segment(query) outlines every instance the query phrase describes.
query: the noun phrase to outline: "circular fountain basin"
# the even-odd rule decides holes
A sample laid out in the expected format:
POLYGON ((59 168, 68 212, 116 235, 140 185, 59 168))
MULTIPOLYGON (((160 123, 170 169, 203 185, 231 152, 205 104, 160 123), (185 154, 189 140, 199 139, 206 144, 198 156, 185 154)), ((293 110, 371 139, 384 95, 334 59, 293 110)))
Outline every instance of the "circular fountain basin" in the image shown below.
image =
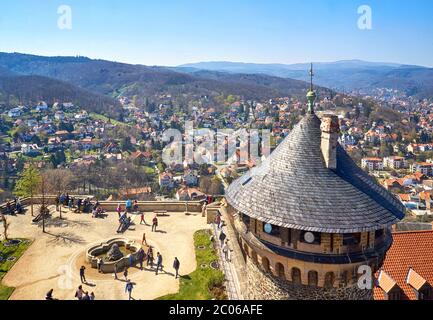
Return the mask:
POLYGON ((113 273, 116 265, 118 273, 126 267, 130 267, 131 256, 134 263, 137 261, 137 254, 141 247, 142 246, 136 243, 136 242, 121 238, 115 238, 107 241, 98 245, 95 245, 87 249, 86 256, 86 261, 90 264, 92 268, 97 268, 97 263, 98 259, 102 258, 104 260, 100 270, 104 273, 113 273), (123 257, 115 261, 107 261, 104 259, 106 255, 110 249, 115 243, 119 248, 122 253, 123 253, 123 257))

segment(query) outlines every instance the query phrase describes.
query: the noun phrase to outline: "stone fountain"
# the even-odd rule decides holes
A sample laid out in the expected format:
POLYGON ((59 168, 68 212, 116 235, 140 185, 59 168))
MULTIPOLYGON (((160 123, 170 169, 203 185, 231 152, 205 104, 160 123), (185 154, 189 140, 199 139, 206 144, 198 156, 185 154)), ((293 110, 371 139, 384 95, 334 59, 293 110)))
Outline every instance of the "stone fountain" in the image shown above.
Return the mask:
POLYGON ((120 238, 114 238, 116 239, 111 239, 104 243, 101 243, 97 245, 94 245, 87 249, 86 256, 86 260, 91 264, 92 268, 97 268, 98 259, 102 258, 103 262, 101 269, 102 273, 113 273, 116 265, 118 271, 130 266, 131 256, 133 261, 137 261, 137 254, 141 246, 135 242, 120 238), (120 249, 120 247, 124 247, 127 251, 131 252, 128 254, 124 254, 120 249))

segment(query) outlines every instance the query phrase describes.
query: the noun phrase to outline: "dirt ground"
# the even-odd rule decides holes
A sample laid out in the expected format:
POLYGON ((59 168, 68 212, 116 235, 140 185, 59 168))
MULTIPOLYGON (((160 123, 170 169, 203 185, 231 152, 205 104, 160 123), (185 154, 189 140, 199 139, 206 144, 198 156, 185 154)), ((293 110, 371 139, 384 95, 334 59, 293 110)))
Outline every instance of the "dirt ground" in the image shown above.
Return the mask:
MULTIPOLYGON (((128 276, 135 285, 132 296, 138 300, 152 299, 178 291, 179 280, 174 278, 172 265, 175 255, 181 261, 180 274, 186 275, 195 270, 196 266, 193 239, 194 232, 201 229, 207 229, 206 218, 202 217, 200 212, 186 215, 182 212, 170 213, 165 217, 159 217, 158 232, 151 232, 151 225, 139 225, 140 217, 134 216, 134 225, 122 235, 117 234, 118 220, 117 213, 109 213, 103 218, 92 218, 90 214, 78 214, 69 212, 64 208, 63 219, 59 219, 59 215, 52 207, 53 218, 48 221, 46 227, 47 233, 43 234, 41 225, 32 223, 32 218, 29 212, 15 217, 7 217, 10 223, 9 238, 27 238, 35 241, 3 279, 3 284, 16 288, 10 299, 15 300, 42 300, 50 289, 54 289, 54 297, 58 299, 74 299, 76 289, 81 284, 79 276, 79 267, 85 263, 85 250, 93 244, 98 244, 112 238, 120 237, 141 243, 143 233, 146 233, 147 243, 154 247, 155 258, 158 251, 162 254, 163 259, 164 271, 156 275, 150 267, 143 270, 131 268, 128 276)), ((84 291, 94 292, 97 300, 121 300, 129 298, 125 292, 125 281, 122 274, 118 274, 120 280, 115 280, 113 274, 101 275, 87 265, 86 276, 88 284, 83 284, 84 291)), ((150 223, 153 217, 153 213, 146 213, 145 218, 146 222, 150 223)))

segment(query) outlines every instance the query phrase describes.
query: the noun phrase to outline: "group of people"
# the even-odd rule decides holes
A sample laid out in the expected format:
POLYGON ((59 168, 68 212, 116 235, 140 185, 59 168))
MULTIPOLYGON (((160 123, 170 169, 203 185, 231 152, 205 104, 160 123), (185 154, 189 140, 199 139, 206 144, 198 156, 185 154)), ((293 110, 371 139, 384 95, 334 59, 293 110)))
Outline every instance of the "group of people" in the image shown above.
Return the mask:
POLYGON ((219 239, 221 247, 221 249, 224 255, 225 260, 229 262, 231 261, 231 250, 228 244, 228 240, 226 235, 223 230, 224 221, 223 221, 220 213, 218 212, 215 218, 215 224, 217 225, 217 229, 220 230, 219 239))
POLYGON ((56 211, 59 211, 61 206, 67 207, 71 212, 75 208, 74 213, 92 213, 92 217, 97 217, 104 212, 98 200, 93 205, 90 198, 80 199, 82 198, 75 198, 71 196, 67 193, 63 193, 58 196, 55 199, 56 211))
POLYGON ((14 200, 13 201, 9 201, 7 202, 4 210, 4 214, 8 215, 23 214, 24 212, 24 208, 19 198, 14 198, 14 200))
POLYGON ((75 294, 75 297, 79 300, 95 300, 95 296, 94 292, 89 293, 88 291, 84 291, 82 287, 82 285, 80 285, 77 290, 75 294))

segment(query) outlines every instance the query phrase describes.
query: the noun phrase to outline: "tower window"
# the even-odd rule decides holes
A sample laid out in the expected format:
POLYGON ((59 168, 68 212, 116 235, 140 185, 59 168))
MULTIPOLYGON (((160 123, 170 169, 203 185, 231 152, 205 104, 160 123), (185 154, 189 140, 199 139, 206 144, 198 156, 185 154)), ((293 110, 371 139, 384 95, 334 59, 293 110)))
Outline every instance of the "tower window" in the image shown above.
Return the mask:
POLYGON ((335 280, 335 276, 333 272, 327 272, 325 275, 325 280, 324 287, 328 289, 333 288, 335 280))
POLYGON ((309 271, 308 274, 308 285, 317 287, 316 286, 318 285, 318 275, 317 271, 309 271))
POLYGON ((297 268, 292 268, 291 272, 292 282, 296 284, 300 284, 302 283, 301 278, 301 270, 297 268))
POLYGON ((360 243, 361 235, 360 233, 357 233, 353 234, 343 234, 343 245, 346 246, 358 245, 360 243))

